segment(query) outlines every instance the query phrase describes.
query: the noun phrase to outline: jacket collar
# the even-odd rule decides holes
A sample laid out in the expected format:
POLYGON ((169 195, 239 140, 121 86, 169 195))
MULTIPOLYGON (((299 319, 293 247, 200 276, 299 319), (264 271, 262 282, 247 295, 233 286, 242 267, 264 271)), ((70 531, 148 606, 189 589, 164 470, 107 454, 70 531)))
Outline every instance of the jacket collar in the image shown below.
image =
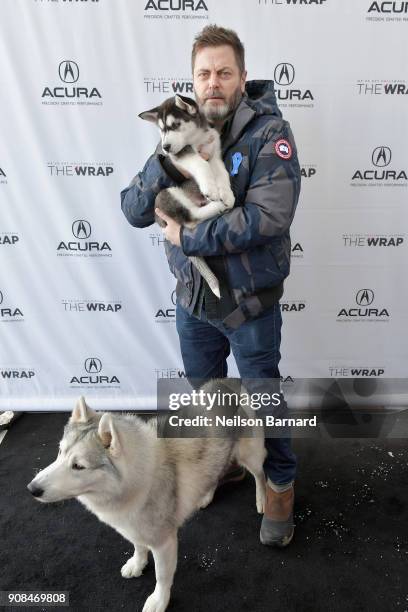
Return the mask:
POLYGON ((256 115, 256 111, 247 104, 247 95, 244 94, 233 116, 229 132, 226 137, 222 145, 222 153, 224 154, 238 139, 247 125, 256 115))
POLYGON ((223 142, 222 149, 223 154, 236 142, 250 121, 256 116, 264 115, 264 114, 277 117, 283 117, 277 103, 274 87, 274 82, 270 80, 252 80, 246 82, 245 87, 246 90, 242 97, 232 118, 229 132, 223 142))

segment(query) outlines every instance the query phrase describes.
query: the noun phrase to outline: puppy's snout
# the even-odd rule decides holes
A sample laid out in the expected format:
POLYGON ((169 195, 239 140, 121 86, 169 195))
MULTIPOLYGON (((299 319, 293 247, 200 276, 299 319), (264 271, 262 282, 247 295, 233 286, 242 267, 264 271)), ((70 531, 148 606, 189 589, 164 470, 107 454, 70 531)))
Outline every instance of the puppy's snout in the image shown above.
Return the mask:
POLYGON ((31 494, 35 497, 40 497, 43 495, 44 491, 43 489, 36 485, 32 483, 31 483, 27 485, 27 487, 31 494))
POLYGON ((163 144, 163 149, 165 152, 169 152, 171 148, 171 145, 169 144, 165 144, 164 146, 163 144))

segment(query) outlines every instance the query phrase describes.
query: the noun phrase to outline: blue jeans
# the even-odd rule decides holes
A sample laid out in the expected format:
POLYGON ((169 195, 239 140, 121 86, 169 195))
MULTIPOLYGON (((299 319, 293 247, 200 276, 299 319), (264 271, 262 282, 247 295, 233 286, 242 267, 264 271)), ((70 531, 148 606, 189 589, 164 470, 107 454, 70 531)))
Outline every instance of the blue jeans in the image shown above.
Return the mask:
MULTIPOLYGON (((208 320, 203 307, 200 318, 190 314, 178 303, 176 309, 176 322, 184 368, 188 379, 210 379, 227 377, 227 359, 231 349, 242 379, 280 378, 279 366, 282 318, 278 303, 263 312, 259 317, 244 323, 237 329, 231 329, 225 326, 221 320, 208 320)), ((294 480, 296 472, 296 456, 291 449, 291 437, 265 438, 267 454, 264 465, 266 475, 274 484, 285 484, 294 480)))

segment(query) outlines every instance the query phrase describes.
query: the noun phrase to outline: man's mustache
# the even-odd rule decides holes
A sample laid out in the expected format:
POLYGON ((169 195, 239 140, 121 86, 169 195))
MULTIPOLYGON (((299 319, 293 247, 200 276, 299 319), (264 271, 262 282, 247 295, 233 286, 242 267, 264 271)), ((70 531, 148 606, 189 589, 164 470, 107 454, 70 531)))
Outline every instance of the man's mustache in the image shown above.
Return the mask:
POLYGON ((217 98, 218 100, 219 98, 225 100, 225 97, 219 93, 214 93, 205 97, 205 100, 217 98))

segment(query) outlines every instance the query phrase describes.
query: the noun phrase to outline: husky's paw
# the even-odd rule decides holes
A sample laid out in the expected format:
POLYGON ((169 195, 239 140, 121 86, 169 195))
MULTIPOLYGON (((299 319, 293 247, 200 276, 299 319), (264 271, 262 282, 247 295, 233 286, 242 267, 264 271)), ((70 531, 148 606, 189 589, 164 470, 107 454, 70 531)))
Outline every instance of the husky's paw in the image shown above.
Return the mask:
POLYGON ((212 501, 214 496, 215 490, 212 490, 206 494, 200 501, 198 505, 198 507, 199 509, 203 509, 207 507, 212 501))
POLYGON ((219 191, 216 184, 214 183, 209 183, 211 184, 207 184, 201 190, 205 198, 206 198, 211 201, 216 201, 220 200, 219 191))
POLYGON ((139 577, 142 573, 143 570, 147 563, 147 558, 143 559, 138 557, 136 558, 132 557, 123 565, 121 569, 121 573, 122 577, 126 578, 139 577))
POLYGON ((233 207, 235 202, 235 198, 233 193, 231 189, 228 187, 229 188, 219 190, 220 195, 220 199, 221 199, 225 208, 229 209, 233 207))
POLYGON ((264 514, 265 508, 265 500, 264 498, 262 499, 257 499, 256 502, 257 512, 260 514, 264 514))
POLYGON ((167 596, 159 595, 155 590, 147 599, 144 605, 142 612, 163 612, 166 610, 170 595, 169 592, 167 596))
POLYGON ((266 502, 266 492, 264 487, 258 487, 261 489, 256 491, 256 502, 257 512, 260 514, 264 514, 265 510, 266 502))

